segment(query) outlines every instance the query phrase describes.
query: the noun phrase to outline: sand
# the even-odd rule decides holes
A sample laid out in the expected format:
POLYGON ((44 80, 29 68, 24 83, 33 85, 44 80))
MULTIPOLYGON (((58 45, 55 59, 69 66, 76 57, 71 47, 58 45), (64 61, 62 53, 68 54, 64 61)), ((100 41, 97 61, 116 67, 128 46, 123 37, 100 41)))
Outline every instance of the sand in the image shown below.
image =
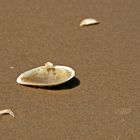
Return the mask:
POLYGON ((73 0, 69 1, 63 0, 59 1, 53 0, 10 0, 0 1, 0 90, 0 110, 10 108, 15 114, 15 119, 9 115, 0 116, 0 140, 139 140, 140 134, 140 73, 140 45, 139 32, 140 20, 139 15, 140 9, 138 0, 129 1, 127 0, 118 0, 114 1, 108 0, 104 1, 100 0, 73 0), (45 64, 48 61, 52 62, 57 65, 64 65, 72 67, 76 72, 76 78, 62 86, 51 88, 37 88, 20 85, 16 83, 16 79, 22 72, 45 64), (78 26, 82 20, 89 17, 97 19, 101 24, 85 27, 78 26))

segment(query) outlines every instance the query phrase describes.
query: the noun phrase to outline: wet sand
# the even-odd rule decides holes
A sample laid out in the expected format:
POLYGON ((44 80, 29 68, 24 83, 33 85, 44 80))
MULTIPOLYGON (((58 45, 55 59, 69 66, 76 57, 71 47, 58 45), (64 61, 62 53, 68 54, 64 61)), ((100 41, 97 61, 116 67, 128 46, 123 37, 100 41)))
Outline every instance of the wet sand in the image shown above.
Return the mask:
POLYGON ((140 50, 139 27, 140 20, 139 15, 140 9, 138 0, 129 1, 127 0, 108 1, 95 0, 77 1, 73 0, 69 1, 43 0, 21 0, 23 1, 15 0, 0 1, 0 90, 0 109, 10 108, 15 114, 15 119, 8 115, 0 116, 0 136, 2 140, 139 140, 140 134, 140 85, 140 50), (43 65, 48 61, 55 63, 53 64, 70 66, 76 70, 76 78, 65 84, 58 87, 50 88, 41 88, 26 86, 22 86, 16 83, 16 78, 23 72, 32 68, 43 65), (87 27, 80 27, 79 25, 82 20, 89 17, 99 20, 100 24, 87 27))

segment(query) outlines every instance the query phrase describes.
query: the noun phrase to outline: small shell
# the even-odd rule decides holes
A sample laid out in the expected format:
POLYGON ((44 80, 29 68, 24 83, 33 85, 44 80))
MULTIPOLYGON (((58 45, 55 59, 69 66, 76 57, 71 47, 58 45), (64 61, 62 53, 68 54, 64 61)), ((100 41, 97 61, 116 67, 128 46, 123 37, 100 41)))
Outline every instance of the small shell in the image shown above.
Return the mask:
POLYGON ((0 115, 7 114, 9 114, 14 117, 14 114, 11 109, 5 109, 0 111, 0 115))
POLYGON ((96 24, 100 23, 95 19, 91 18, 87 18, 83 20, 80 24, 80 26, 86 26, 96 24))
POLYGON ((65 66, 53 66, 53 64, 49 62, 48 61, 45 65, 45 66, 38 67, 25 72, 18 77, 17 79, 17 83, 25 85, 38 86, 53 86, 61 84, 66 82, 73 78, 75 76, 75 72, 72 68, 65 66))

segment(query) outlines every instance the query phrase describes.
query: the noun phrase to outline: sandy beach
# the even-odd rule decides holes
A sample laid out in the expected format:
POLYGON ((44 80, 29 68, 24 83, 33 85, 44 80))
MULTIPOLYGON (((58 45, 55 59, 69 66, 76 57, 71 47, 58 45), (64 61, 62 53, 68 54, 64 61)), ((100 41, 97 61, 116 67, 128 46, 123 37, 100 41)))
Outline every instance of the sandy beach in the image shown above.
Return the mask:
POLYGON ((0 140, 140 140, 140 38, 140 19, 139 17, 140 9, 138 0, 129 1, 127 0, 118 0, 114 1, 108 0, 104 1, 100 0, 73 0, 69 1, 63 0, 58 1, 54 0, 21 0, 23 1, 15 0, 5 0, 0 2, 0 91, 0 110, 10 108, 14 112, 15 116, 5 115, 0 116, 0 140), (23 86, 16 83, 17 77, 25 71, 39 66, 43 66, 48 60, 56 65, 63 65, 72 67, 76 72, 76 77, 67 83, 53 88, 42 88, 23 86), (80 27, 79 24, 84 18, 94 18, 100 22, 96 25, 80 27))

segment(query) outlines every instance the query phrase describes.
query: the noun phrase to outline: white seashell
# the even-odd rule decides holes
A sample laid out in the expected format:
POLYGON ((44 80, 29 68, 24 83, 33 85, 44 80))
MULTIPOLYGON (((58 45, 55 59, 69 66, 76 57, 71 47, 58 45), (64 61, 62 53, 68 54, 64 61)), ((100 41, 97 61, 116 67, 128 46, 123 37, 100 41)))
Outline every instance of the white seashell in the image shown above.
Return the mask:
POLYGON ((75 72, 72 68, 65 66, 53 66, 53 64, 49 62, 48 61, 45 65, 45 66, 38 67, 25 72, 18 77, 17 79, 17 83, 25 85, 38 86, 53 86, 61 84, 66 82, 73 78, 75 76, 75 72))
POLYGON ((83 20, 80 24, 80 26, 86 26, 96 24, 100 23, 95 19, 91 18, 87 18, 83 20))
POLYGON ((14 117, 14 114, 11 109, 5 109, 0 111, 0 115, 7 114, 9 114, 14 117))

